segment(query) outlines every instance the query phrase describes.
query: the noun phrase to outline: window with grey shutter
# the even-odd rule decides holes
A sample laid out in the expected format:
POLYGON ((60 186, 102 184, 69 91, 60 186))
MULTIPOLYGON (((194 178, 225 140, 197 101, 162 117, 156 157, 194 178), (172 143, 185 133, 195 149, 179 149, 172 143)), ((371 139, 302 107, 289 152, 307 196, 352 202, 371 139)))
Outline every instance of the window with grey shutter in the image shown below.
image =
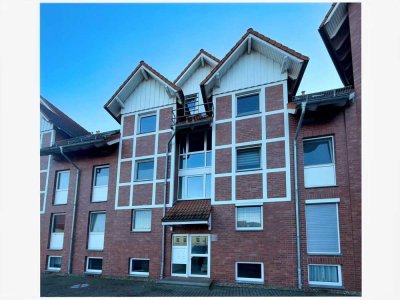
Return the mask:
POLYGON ((307 252, 310 254, 317 254, 321 253, 326 254, 339 254, 340 252, 338 225, 338 207, 336 203, 332 204, 318 204, 306 205, 306 222, 307 244, 307 252))
POLYGON ((245 170, 258 169, 261 167, 260 164, 260 147, 253 147, 255 148, 250 148, 238 149, 237 152, 237 170, 240 171, 245 170))

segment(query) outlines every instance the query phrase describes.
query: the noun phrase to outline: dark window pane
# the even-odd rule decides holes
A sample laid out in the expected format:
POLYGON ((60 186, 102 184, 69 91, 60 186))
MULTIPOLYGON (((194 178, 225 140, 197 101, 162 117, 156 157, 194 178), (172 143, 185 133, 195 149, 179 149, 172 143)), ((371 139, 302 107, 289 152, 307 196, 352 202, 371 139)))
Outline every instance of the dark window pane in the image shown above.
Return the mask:
POLYGON ((188 177, 187 180, 187 198, 203 198, 203 176, 195 176, 191 177, 188 177))
POLYGON ((60 190, 68 189, 69 179, 69 172, 58 172, 58 177, 57 175, 58 180, 57 185, 57 189, 60 190))
POLYGON ((237 170, 255 169, 260 168, 260 148, 251 148, 249 149, 241 149, 237 150, 237 170))
POLYGON ((96 168, 95 171, 95 186, 101 186, 108 185, 109 169, 109 167, 105 167, 101 168, 96 168))
POLYGON ((211 198, 211 176, 212 175, 208 174, 206 176, 206 187, 205 191, 206 193, 205 197, 207 198, 211 198))
POLYGON ((253 95, 238 97, 237 100, 237 115, 244 115, 251 114, 259 112, 259 96, 260 95, 257 94, 253 95))
POLYGON ((137 168, 136 179, 139 180, 152 180, 153 177, 154 161, 147 161, 145 162, 138 162, 137 164, 137 168))
POLYGON ((132 260, 131 271, 132 272, 144 272, 148 273, 149 271, 149 260, 132 260))
POLYGON ((261 207, 238 207, 237 210, 237 227, 240 228, 250 228, 254 227, 258 228, 261 227, 261 207))
POLYGON ((104 232, 105 230, 105 221, 106 217, 105 213, 92 213, 91 215, 91 219, 90 232, 104 232))
POLYGON ((304 151, 304 166, 324 164, 329 164, 333 162, 331 149, 333 148, 331 144, 332 140, 329 138, 327 139, 320 139, 316 140, 304 141, 303 145, 304 151))
POLYGON ((183 177, 179 177, 179 181, 178 186, 179 184, 178 198, 181 199, 182 199, 183 195, 183 177))
POLYGON ((205 151, 204 150, 204 132, 195 132, 197 133, 193 133, 189 134, 189 152, 205 151))
POLYGON ((208 252, 208 237, 206 236, 192 236, 191 239, 191 253, 194 254, 207 254, 208 252))
POLYGON ((211 152, 207 152, 206 155, 206 166, 211 166, 212 157, 212 153, 211 152))
POLYGON ((208 260, 207 257, 192 257, 191 260, 191 274, 196 275, 207 275, 208 264, 208 260))
POLYGON ((144 116, 140 118, 140 133, 145 133, 152 132, 156 130, 156 115, 153 115, 149 116, 144 116))
POLYGON ((185 115, 193 115, 197 113, 198 113, 199 106, 198 105, 197 97, 195 98, 185 99, 185 115))
POLYGON ((237 265, 238 271, 238 277, 241 278, 247 278, 260 279, 262 278, 261 271, 261 264, 254 264, 242 263, 238 263, 238 267, 237 265))
POLYGON ((187 157, 187 168, 193 168, 204 167, 205 165, 205 160, 204 162, 205 157, 205 153, 197 153, 195 154, 188 154, 187 157))
POLYGON ((186 264, 172 264, 172 273, 177 274, 186 274, 186 264))
POLYGON ((207 149, 205 150, 212 150, 212 134, 211 130, 208 130, 207 133, 207 149))
POLYGON ((52 268, 61 268, 61 257, 49 257, 49 267, 52 268))
POLYGON ((102 270, 102 259, 98 258, 89 258, 88 265, 88 269, 95 270, 102 270))
POLYGON ((185 135, 181 135, 179 141, 179 153, 182 154, 186 153, 186 135, 184 134, 185 135))
POLYGON ((173 246, 187 246, 187 237, 185 236, 176 236, 176 234, 173 238, 173 246))
POLYGON ((338 266, 337 268, 337 266, 311 265, 309 267, 309 272, 310 272, 309 276, 309 280, 311 281, 324 282, 331 282, 335 283, 339 282, 338 266))
POLYGON ((64 232, 65 222, 65 215, 54 215, 53 228, 53 232, 64 232))

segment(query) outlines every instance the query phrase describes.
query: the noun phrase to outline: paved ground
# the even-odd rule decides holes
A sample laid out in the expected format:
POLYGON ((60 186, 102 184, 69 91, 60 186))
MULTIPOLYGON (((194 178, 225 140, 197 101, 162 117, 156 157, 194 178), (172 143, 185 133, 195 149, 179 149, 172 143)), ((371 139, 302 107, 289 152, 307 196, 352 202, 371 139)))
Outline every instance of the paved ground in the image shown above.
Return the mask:
POLYGON ((336 296, 339 294, 325 291, 309 291, 287 290, 270 289, 259 286, 222 286, 212 285, 211 288, 161 284, 150 281, 139 280, 135 279, 115 279, 87 276, 65 276, 53 274, 41 274, 41 297, 66 296, 72 297, 77 296, 81 297, 90 296, 106 296, 110 297, 119 296, 145 296, 149 297, 156 296, 167 296, 171 297, 180 296, 192 297, 209 296, 245 296, 249 297, 256 296, 336 296), (89 284, 85 287, 71 288, 72 285, 76 287, 82 284, 89 284))

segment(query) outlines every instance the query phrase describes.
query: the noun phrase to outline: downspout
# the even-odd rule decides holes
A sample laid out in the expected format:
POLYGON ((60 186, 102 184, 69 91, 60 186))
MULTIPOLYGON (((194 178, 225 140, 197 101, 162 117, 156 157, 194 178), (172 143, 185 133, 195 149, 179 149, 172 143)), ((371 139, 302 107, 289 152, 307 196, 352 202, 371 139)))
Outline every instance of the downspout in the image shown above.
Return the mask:
POLYGON ((75 193, 73 205, 71 229, 69 253, 68 262, 68 274, 71 274, 72 272, 73 246, 75 225, 76 205, 79 193, 79 183, 81 170, 80 169, 64 152, 63 150, 63 146, 60 146, 60 152, 63 157, 76 168, 76 172, 75 193))
POLYGON ((297 150, 297 140, 302 124, 304 116, 306 109, 307 101, 301 103, 301 114, 296 131, 294 138, 293 146, 294 156, 294 170, 295 192, 296 226, 296 233, 297 255, 297 265, 298 285, 298 289, 302 289, 301 261, 300 237, 299 214, 299 198, 298 177, 298 173, 297 150))
MULTIPOLYGON (((163 210, 162 217, 164 218, 166 210, 167 189, 167 177, 168 173, 169 151, 169 147, 172 141, 176 134, 176 132, 174 129, 173 133, 166 146, 165 159, 164 183, 164 187, 163 206, 163 210)), ((162 225, 162 236, 161 259, 160 280, 164 279, 163 278, 164 267, 165 253, 165 227, 166 226, 162 225)))

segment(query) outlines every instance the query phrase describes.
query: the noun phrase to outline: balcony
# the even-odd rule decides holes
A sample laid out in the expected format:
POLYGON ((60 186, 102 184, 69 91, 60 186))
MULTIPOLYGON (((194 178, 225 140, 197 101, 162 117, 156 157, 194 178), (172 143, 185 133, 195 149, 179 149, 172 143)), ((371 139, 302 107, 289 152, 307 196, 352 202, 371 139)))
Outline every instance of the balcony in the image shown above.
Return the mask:
POLYGON ((211 123, 213 116, 213 106, 211 101, 209 102, 203 103, 203 101, 199 100, 198 94, 194 94, 186 97, 183 104, 178 104, 176 109, 173 112, 172 122, 176 129, 180 129, 197 126, 205 125, 211 123))

